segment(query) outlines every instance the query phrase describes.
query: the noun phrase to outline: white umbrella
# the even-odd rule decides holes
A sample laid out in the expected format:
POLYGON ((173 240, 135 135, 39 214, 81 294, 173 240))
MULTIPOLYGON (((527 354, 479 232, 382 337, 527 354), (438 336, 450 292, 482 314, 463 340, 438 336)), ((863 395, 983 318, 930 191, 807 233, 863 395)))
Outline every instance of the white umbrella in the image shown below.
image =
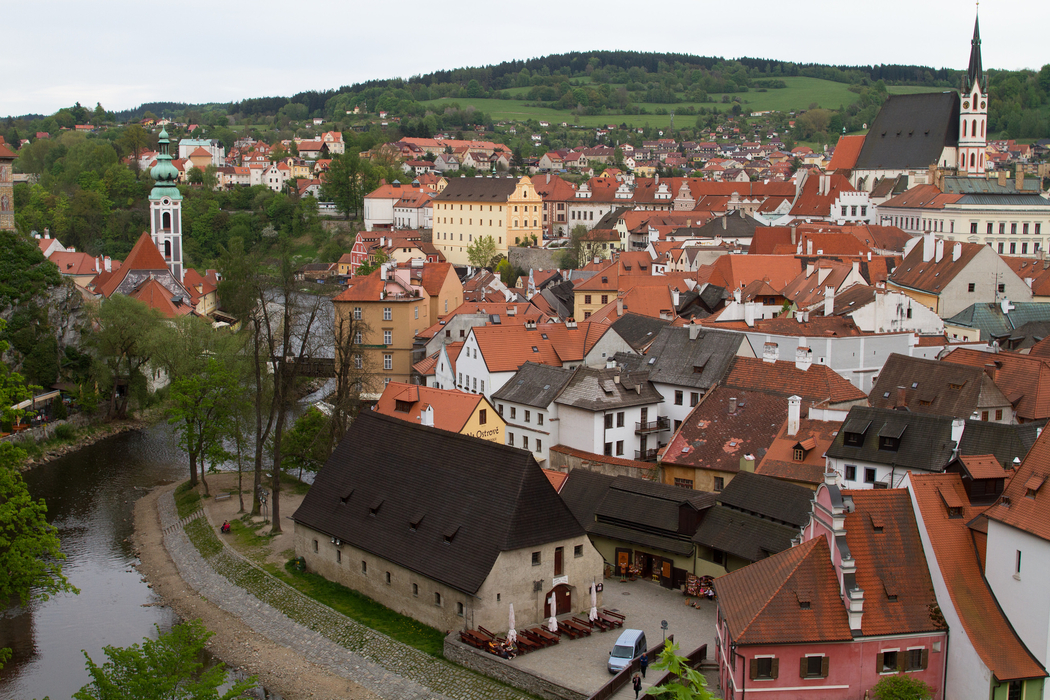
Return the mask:
POLYGON ((513 644, 516 642, 515 618, 513 605, 512 602, 509 606, 509 630, 507 634, 507 639, 508 643, 513 644))
POLYGON ((556 617, 557 613, 556 604, 556 594, 553 593, 549 600, 551 616, 548 622, 548 628, 550 632, 555 633, 558 631, 558 622, 556 617))
POLYGON ((589 617, 590 621, 594 621, 598 618, 598 614, 596 606, 596 585, 592 581, 591 590, 591 603, 592 605, 589 613, 589 617))

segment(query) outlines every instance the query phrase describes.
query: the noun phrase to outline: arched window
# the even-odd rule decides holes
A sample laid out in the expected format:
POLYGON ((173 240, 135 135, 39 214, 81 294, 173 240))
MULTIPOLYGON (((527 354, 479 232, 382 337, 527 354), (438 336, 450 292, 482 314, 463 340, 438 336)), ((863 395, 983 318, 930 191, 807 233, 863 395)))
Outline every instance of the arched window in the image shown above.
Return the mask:
POLYGON ((976 124, 976 120, 973 120, 971 124, 971 136, 976 136, 977 132, 976 124))
POLYGON ((970 167, 972 168, 976 167, 976 163, 975 154, 971 153, 970 156, 970 167))
POLYGON ((164 212, 162 215, 162 229, 167 230, 171 230, 171 216, 170 212, 164 212))
POLYGON ((166 258, 171 258, 171 241, 167 239, 164 243, 164 254, 166 258))
POLYGON ((985 125, 984 120, 981 120, 980 125, 981 123, 981 130, 980 128, 981 133, 981 137, 984 137, 985 133, 985 125))
POLYGON ((962 125, 963 131, 962 136, 965 138, 967 135, 967 123, 964 119, 962 125))

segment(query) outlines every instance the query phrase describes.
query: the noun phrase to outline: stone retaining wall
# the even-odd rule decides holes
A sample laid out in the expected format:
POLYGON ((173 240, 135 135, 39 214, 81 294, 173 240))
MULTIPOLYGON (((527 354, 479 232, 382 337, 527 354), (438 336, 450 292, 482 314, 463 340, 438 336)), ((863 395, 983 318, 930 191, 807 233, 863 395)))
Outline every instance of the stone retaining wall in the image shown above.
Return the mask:
POLYGON ((561 249, 550 250, 542 248, 510 247, 508 256, 511 264, 523 270, 527 273, 530 269, 543 270, 557 269, 557 255, 561 249))
POLYGON ((453 632, 444 639, 444 655, 446 659, 476 672, 537 696, 551 700, 587 700, 588 695, 565 687, 548 677, 516 667, 513 662, 470 646, 461 641, 458 632, 453 632))
POLYGON ((52 438, 58 426, 67 424, 76 429, 84 427, 91 422, 82 414, 76 414, 67 419, 45 423, 34 427, 8 436, 3 439, 14 443, 18 443, 32 438, 34 441, 39 442, 52 438))

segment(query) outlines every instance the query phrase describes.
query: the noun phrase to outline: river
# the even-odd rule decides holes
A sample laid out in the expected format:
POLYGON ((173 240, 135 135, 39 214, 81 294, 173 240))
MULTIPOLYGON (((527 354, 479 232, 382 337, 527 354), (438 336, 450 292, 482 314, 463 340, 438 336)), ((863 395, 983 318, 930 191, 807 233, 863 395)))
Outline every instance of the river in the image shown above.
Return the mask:
POLYGON ((89 681, 82 649, 99 665, 105 661, 103 646, 127 646, 155 634, 155 625, 165 632, 178 620, 174 612, 163 604, 133 567, 136 560, 130 541, 133 529, 133 503, 151 488, 188 477, 186 457, 171 442, 169 425, 162 423, 143 431, 131 431, 102 441, 27 472, 24 476, 33 497, 47 502, 49 520, 57 527, 63 550, 68 557, 63 567, 70 581, 81 591, 79 595, 61 594, 49 600, 5 610, 0 618, 0 647, 12 647, 14 656, 0 672, 0 698, 22 700, 48 697, 52 700, 67 698, 89 681))

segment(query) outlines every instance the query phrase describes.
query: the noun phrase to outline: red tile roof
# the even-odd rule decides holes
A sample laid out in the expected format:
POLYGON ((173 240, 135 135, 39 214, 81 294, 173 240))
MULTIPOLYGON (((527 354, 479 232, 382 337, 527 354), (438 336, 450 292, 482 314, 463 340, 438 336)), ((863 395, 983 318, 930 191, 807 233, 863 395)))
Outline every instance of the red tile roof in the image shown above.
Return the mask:
POLYGON ((943 358, 943 362, 948 362, 984 368, 990 364, 994 365, 994 381, 996 385, 1013 405, 1018 418, 1027 421, 1050 418, 1050 358, 1007 352, 992 354, 968 348, 956 348, 943 358))
POLYGON ((994 455, 989 454, 987 455, 960 455, 958 458, 972 478, 977 479, 1002 479, 1007 477, 1007 473, 994 455))
POLYGON ((755 280, 767 279, 773 288, 782 288, 799 274, 803 268, 800 260, 792 255, 727 255, 720 256, 715 262, 708 282, 731 290, 743 287, 755 280))
POLYGON ((451 263, 429 262, 423 265, 421 285, 427 292, 430 296, 438 296, 449 275, 455 276, 455 272, 451 263))
POLYGON ((1002 498, 986 512, 988 518, 1024 531, 1045 540, 1050 540, 1050 486, 1045 483, 1050 473, 1050 431, 1044 430, 1022 462, 1015 475, 1007 484, 1002 498))
POLYGON ((719 608, 727 626, 730 637, 737 645, 753 645, 847 641, 852 640, 847 611, 841 599, 827 538, 818 537, 718 578, 715 582, 719 608), (802 609, 802 602, 809 602, 808 609, 802 609))
MULTIPOLYGON (((83 252, 55 251, 48 259, 57 266, 60 272, 65 275, 92 275, 96 273, 98 267, 96 258, 83 252)), ((46 242, 52 243, 54 239, 50 239, 46 242)))
POLYGON ((824 175, 815 171, 804 181, 802 191, 796 199, 790 211, 791 216, 802 217, 827 217, 831 215, 831 206, 838 197, 840 192, 851 192, 856 191, 846 178, 840 174, 824 175), (824 194, 820 194, 821 180, 826 177, 830 178, 828 189, 824 194))
POLYGON ((168 269, 167 264, 148 232, 143 232, 127 257, 120 266, 111 273, 101 273, 94 281, 95 291, 107 298, 118 288, 131 271, 162 271, 168 269))
POLYGON ((868 396, 826 365, 813 364, 806 370, 798 369, 793 361, 767 362, 760 358, 736 357, 723 383, 726 387, 769 392, 784 397, 798 395, 805 400, 817 403, 828 402, 833 404, 865 400, 868 396))
POLYGON ((799 430, 795 436, 787 435, 788 424, 786 420, 756 469, 756 473, 794 482, 802 482, 814 488, 824 482, 824 474, 826 463, 825 452, 833 442, 841 423, 815 420, 804 418, 799 420, 799 430), (794 460, 794 451, 796 446, 806 442, 804 458, 801 462, 794 460))
POLYGON ((835 147, 832 158, 827 168, 828 171, 845 170, 851 170, 855 165, 862 148, 865 137, 864 135, 845 135, 840 137, 835 147))
POLYGON ((151 308, 158 311, 167 318, 173 318, 194 313, 193 307, 187 299, 180 304, 175 304, 172 300, 172 293, 154 278, 150 277, 138 285, 128 296, 144 303, 151 308))
POLYGON ((527 330, 524 325, 516 326, 490 325, 472 328, 473 333, 490 372, 516 371, 527 361, 561 367, 564 362, 580 362, 609 329, 607 325, 581 321, 576 328, 570 329, 564 324, 548 324, 537 326, 536 330, 527 330))
POLYGON ((928 208, 943 209, 944 205, 955 203, 964 196, 960 194, 946 194, 934 185, 927 184, 914 187, 884 202, 880 207, 891 208, 928 208))
MULTIPOLYGON (((932 546, 932 551, 954 608, 961 620, 964 631, 983 662, 1000 681, 1046 677, 1046 672, 1019 638, 999 606, 984 577, 982 567, 975 548, 974 538, 967 523, 981 513, 980 508, 970 505, 959 474, 917 474, 912 471, 909 475, 918 510, 932 546), (950 517, 946 507, 946 496, 961 503, 961 517, 950 517)), ((990 512, 1003 507, 995 505, 990 512)))
MULTIPOLYGON (((488 403, 482 395, 397 382, 389 382, 373 409, 378 413, 418 424, 421 416, 421 412, 428 404, 434 408, 434 427, 453 432, 460 432, 481 402, 488 403), (407 402, 408 412, 397 410, 397 401, 407 402)), ((494 408, 491 413, 497 413, 494 408)))
POLYGON ((916 245, 889 277, 890 282, 897 285, 936 294, 940 293, 982 250, 985 246, 977 243, 955 242, 944 240, 944 254, 938 263, 934 259, 923 261, 923 245, 921 241, 916 245), (961 246, 959 260, 953 260, 953 250, 956 245, 961 246))

